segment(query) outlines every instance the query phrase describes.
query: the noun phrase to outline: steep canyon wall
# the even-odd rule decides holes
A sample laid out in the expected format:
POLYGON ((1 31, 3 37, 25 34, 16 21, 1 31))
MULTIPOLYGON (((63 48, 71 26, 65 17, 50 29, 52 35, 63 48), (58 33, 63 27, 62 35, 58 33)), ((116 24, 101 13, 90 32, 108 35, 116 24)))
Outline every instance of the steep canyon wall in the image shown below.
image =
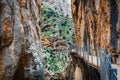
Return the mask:
POLYGON ((120 0, 71 0, 72 12, 73 19, 75 24, 74 26, 75 30, 75 34, 74 38, 76 43, 80 45, 88 45, 93 47, 94 49, 94 53, 96 52, 95 48, 96 46, 100 48, 105 48, 107 52, 107 53, 112 54, 116 54, 114 53, 120 54, 120 0))
POLYGON ((40 0, 0 0, 0 80, 22 80, 26 79, 31 80, 35 79, 42 80, 44 74, 43 67, 41 59, 41 51, 40 34, 40 28, 39 24, 41 19, 40 11, 41 13, 41 4, 40 0))

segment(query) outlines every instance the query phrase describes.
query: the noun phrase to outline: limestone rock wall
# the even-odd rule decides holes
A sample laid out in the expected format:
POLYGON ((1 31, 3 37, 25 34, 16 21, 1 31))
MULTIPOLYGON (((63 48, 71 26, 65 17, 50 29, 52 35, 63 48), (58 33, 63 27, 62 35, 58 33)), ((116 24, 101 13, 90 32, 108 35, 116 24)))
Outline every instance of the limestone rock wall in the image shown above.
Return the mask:
POLYGON ((98 46, 100 50, 100 48, 105 48, 107 52, 111 54, 114 53, 120 54, 120 22, 119 17, 120 17, 119 13, 120 14, 119 7, 120 9, 120 0, 71 0, 72 12, 73 19, 75 24, 74 26, 75 30, 75 34, 74 38, 76 43, 80 45, 87 45, 91 46, 95 49, 96 46, 98 46))
POLYGON ((71 0, 41 0, 43 5, 43 6, 51 8, 53 10, 59 14, 65 16, 69 16, 71 19, 71 8, 70 3, 71 5, 71 0))
POLYGON ((43 80, 43 67, 41 57, 41 51, 40 34, 40 28, 39 24, 41 19, 40 13, 41 7, 40 0, 0 0, 0 80, 22 80, 27 79, 29 80, 34 79, 43 80))

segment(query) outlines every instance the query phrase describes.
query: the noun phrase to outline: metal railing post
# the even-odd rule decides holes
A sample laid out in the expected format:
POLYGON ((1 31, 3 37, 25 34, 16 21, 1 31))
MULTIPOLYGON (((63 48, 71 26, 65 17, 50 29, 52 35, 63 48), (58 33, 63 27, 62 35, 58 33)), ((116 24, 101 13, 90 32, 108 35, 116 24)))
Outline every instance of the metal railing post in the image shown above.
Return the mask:
POLYGON ((93 48, 91 48, 91 55, 92 65, 93 63, 93 48))
POLYGON ((97 61, 97 70, 99 68, 98 65, 99 65, 98 58, 98 47, 96 47, 96 51, 97 61))
POLYGON ((111 59, 109 55, 106 55, 106 66, 108 79, 110 80, 110 75, 111 63, 111 59))
POLYGON ((100 54, 100 72, 101 80, 105 80, 105 58, 104 53, 104 49, 101 49, 100 54))
POLYGON ((80 55, 81 57, 81 45, 79 48, 80 55))
POLYGON ((82 47, 83 51, 83 59, 84 57, 84 46, 82 47))
POLYGON ((115 69, 111 68, 110 73, 110 77, 111 79, 109 80, 117 80, 117 69, 115 69))
POLYGON ((85 45, 85 56, 87 62, 87 49, 85 45))
POLYGON ((90 46, 88 49, 88 62, 89 60, 90 50, 90 46))
POLYGON ((84 55, 86 61, 86 46, 84 46, 84 55))

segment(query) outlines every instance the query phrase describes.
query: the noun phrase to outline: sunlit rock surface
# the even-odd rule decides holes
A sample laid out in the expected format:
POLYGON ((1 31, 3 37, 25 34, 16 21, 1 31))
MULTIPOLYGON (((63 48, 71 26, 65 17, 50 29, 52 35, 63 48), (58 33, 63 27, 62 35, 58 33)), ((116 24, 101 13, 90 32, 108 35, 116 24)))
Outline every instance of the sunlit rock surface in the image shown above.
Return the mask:
POLYGON ((40 29, 39 25, 41 18, 40 14, 41 10, 41 4, 40 0, 0 0, 0 80, 9 80, 13 79, 14 80, 22 80, 26 79, 31 80, 37 79, 38 80, 43 80, 43 75, 44 75, 43 71, 43 67, 41 59, 41 51, 40 34, 40 29))
POLYGON ((72 16, 71 11, 71 0, 42 0, 43 7, 44 6, 49 7, 50 8, 56 12, 60 15, 72 17, 71 14, 72 16))
POLYGON ((75 34, 74 38, 76 43, 80 45, 88 45, 93 47, 95 54, 95 50, 96 46, 100 48, 105 48, 108 54, 117 55, 118 58, 120 54, 120 19, 119 21, 120 15, 120 10, 119 8, 120 4, 120 0, 109 0, 111 1, 105 0, 75 0, 71 0, 72 11, 73 19, 75 24, 74 26, 75 30, 75 34))

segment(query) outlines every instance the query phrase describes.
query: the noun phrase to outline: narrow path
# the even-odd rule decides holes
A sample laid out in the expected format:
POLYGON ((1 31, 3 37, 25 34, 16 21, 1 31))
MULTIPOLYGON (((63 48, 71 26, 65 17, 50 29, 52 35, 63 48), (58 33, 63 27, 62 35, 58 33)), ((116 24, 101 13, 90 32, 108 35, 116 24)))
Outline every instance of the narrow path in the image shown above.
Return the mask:
POLYGON ((98 70, 94 67, 90 65, 80 56, 76 53, 74 52, 70 52, 71 55, 73 60, 74 65, 77 65, 75 67, 79 66, 79 68, 81 68, 83 80, 100 80, 100 75, 98 70))
MULTIPOLYGON (((98 71, 100 70, 100 65, 100 61, 103 61, 101 62, 102 64, 101 65, 103 65, 102 67, 104 67, 106 70, 106 65, 105 67, 104 65, 109 64, 111 67, 112 65, 112 69, 117 69, 117 74, 113 74, 117 76, 115 77, 119 80, 120 80, 120 65, 115 65, 111 64, 111 62, 109 60, 110 57, 106 54, 104 49, 102 49, 101 55, 97 57, 97 56, 92 55, 92 51, 91 49, 88 51, 87 47, 80 47, 80 48, 76 45, 74 46, 72 46, 70 50, 72 51, 70 52, 73 52, 77 54, 77 55, 83 59, 83 62, 84 60, 86 64, 91 66, 99 70, 98 71), (90 50, 91 52, 89 52, 90 50)), ((104 74, 104 75, 108 75, 109 74, 104 74)), ((101 76, 104 77, 102 74, 101 76)), ((109 70, 111 69, 110 67, 109 70)), ((104 72, 106 73, 106 71, 104 72)), ((112 72, 111 73, 112 75, 112 72)))
POLYGON ((84 57, 84 58, 86 61, 88 63, 96 67, 99 66, 100 68, 100 57, 98 57, 91 55, 86 55, 84 56, 80 54, 78 54, 79 56, 84 57), (98 61, 97 62, 97 60, 98 60, 98 61))
MULTIPOLYGON (((86 60, 87 63, 92 65, 93 66, 97 68, 97 64, 99 69, 100 67, 100 57, 98 57, 98 65, 97 62, 97 57, 96 56, 88 55, 90 56, 86 56, 86 58, 87 62, 86 60), (89 58, 88 59, 88 57, 89 57, 89 58)), ((117 70, 117 76, 118 80, 120 80, 120 65, 118 65, 112 64, 112 68, 118 69, 117 70)), ((81 56, 80 54, 79 56, 81 56)), ((82 56, 83 58, 83 55, 82 56)))

